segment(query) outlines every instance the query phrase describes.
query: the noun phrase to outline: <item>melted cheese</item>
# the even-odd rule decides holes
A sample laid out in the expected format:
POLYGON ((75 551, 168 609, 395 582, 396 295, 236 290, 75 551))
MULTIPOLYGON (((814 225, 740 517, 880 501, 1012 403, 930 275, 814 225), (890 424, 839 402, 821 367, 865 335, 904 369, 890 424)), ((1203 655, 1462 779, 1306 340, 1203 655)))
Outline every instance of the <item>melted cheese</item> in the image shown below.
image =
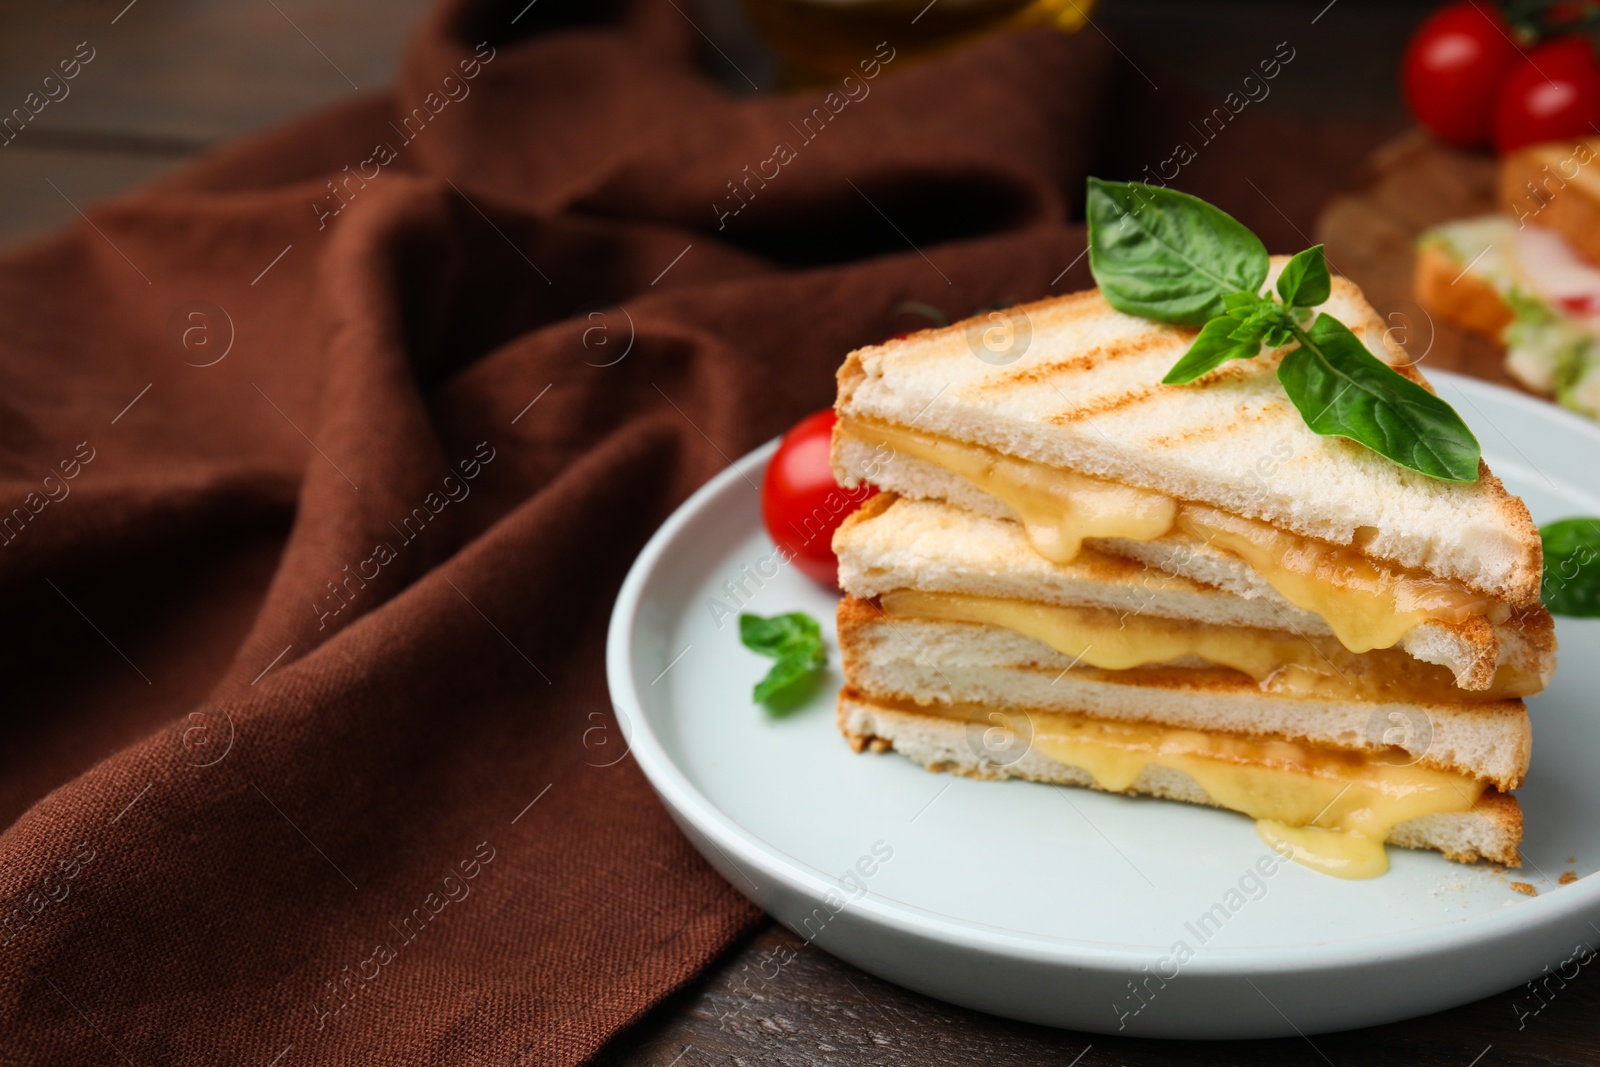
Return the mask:
POLYGON ((1118 537, 1136 541, 1155 540, 1171 530, 1177 515, 1177 502, 1164 495, 1039 464, 980 447, 951 441, 916 431, 848 420, 845 424, 850 434, 870 443, 880 444, 949 470, 1004 502, 1019 517, 1036 552, 1054 562, 1069 562, 1078 555, 1084 538, 1118 537))
POLYGON ((1105 608, 1056 605, 994 597, 897 589, 878 598, 883 611, 890 616, 994 625, 1032 638, 1091 667, 1119 671, 1194 657, 1247 674, 1265 691, 1315 698, 1369 700, 1392 699, 1454 703, 1503 700, 1537 691, 1537 678, 1502 667, 1489 689, 1477 691, 1456 690, 1451 672, 1440 666, 1417 661, 1402 653, 1380 650, 1355 656, 1331 640, 1249 627, 1192 623, 1134 611, 1122 612, 1105 608))
POLYGON ((1068 656, 1102 669, 1121 670, 1194 656, 1244 672, 1259 681, 1268 677, 1285 664, 1301 660, 1292 637, 1236 627, 1186 625, 1177 621, 1134 612, 1123 614, 1106 609, 1052 605, 973 595, 901 590, 883 594, 879 600, 888 615, 990 624, 1029 636, 1068 656))
POLYGON ((1180 518, 1180 527, 1193 537, 1238 556, 1264 577, 1290 603, 1321 616, 1348 650, 1360 652, 1393 646, 1414 626, 1430 619, 1456 623, 1487 612, 1495 601, 1444 581, 1406 576, 1372 561, 1356 550, 1289 534, 1264 523, 1235 517, 1198 519, 1187 513, 1180 518))
POLYGON ((851 436, 938 465, 1005 503, 1020 519, 1035 550, 1053 562, 1071 562, 1087 538, 1119 538, 1139 542, 1158 540, 1177 530, 1240 557, 1290 602, 1322 617, 1349 651, 1359 652, 1390 647, 1421 621, 1459 622, 1502 605, 1450 582, 1410 576, 1367 557, 1356 548, 1339 546, 1283 531, 1262 522, 1218 515, 1155 492, 1087 476, 913 430, 843 418, 840 428, 851 436))
MULTIPOLYGON (((1004 729, 1031 733, 1031 748, 1060 763, 1085 770, 1102 790, 1128 791, 1150 767, 1179 771, 1193 779, 1215 804, 1255 818, 1259 835, 1300 864, 1343 878, 1370 878, 1388 870, 1383 841, 1396 825, 1421 816, 1469 811, 1487 787, 1465 775, 1384 760, 1383 753, 1352 752, 1292 742, 1174 728, 1146 723, 1116 722, 1067 713, 1007 710, 1004 729)), ((912 706, 905 709, 989 722, 994 709, 965 704, 937 709, 912 706)))

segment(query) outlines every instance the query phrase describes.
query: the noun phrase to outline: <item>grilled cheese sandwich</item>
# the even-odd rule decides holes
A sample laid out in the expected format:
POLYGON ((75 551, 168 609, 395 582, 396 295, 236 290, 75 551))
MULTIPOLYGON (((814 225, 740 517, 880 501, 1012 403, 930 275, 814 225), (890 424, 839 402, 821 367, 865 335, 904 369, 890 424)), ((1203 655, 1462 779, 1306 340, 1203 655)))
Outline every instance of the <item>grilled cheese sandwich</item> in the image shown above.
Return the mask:
MULTIPOLYGON (((1092 291, 1028 306, 1032 347, 1005 367, 973 357, 962 324, 851 353, 841 368, 832 461, 839 484, 883 488, 834 534, 843 590, 837 625, 847 687, 839 701, 839 727, 856 749, 896 750, 932 768, 985 777, 1019 777, 1205 803, 1250 815, 1262 837, 1312 868, 1347 877, 1370 877, 1386 868, 1384 843, 1436 849, 1455 859, 1517 863, 1522 814, 1511 794, 1526 774, 1532 739, 1523 697, 1540 691, 1554 670, 1554 625, 1539 601, 1542 549, 1525 507, 1482 466, 1476 483, 1443 483, 1401 468, 1346 440, 1315 435, 1273 385, 1279 351, 1222 366, 1190 388, 1160 384, 1195 332, 1124 316, 1092 291)), ((1327 308, 1382 355, 1382 327, 1353 285, 1337 279, 1327 308)))
MULTIPOLYGON (((1269 355, 1219 368, 1210 387, 1178 389, 1159 385, 1164 369, 1181 354, 1193 332, 1123 316, 1091 292, 1032 306, 1034 347, 1017 363, 1001 369, 971 357, 959 326, 852 353, 840 371, 833 461, 837 479, 849 487, 867 481, 903 495, 945 500, 976 512, 1019 520, 1038 554, 1058 563, 1073 560, 1086 542, 1101 551, 1139 556, 1150 543, 1163 545, 1168 568, 1198 577, 1219 555, 1242 563, 1287 603, 1317 616, 1352 652, 1391 647, 1416 633, 1419 644, 1443 645, 1438 630, 1453 632, 1458 649, 1444 654, 1462 686, 1479 689, 1492 685, 1507 620, 1540 613, 1541 558, 1538 535, 1524 507, 1485 468, 1476 483, 1443 483, 1403 470, 1347 441, 1314 435, 1282 397, 1268 392, 1274 363, 1269 355), (1064 358, 1059 350, 1081 335, 1090 353, 1064 358), (1255 458, 1286 454, 1265 481, 1255 458)), ((1333 298, 1344 320, 1371 330, 1376 320, 1352 286, 1339 280, 1333 298)))

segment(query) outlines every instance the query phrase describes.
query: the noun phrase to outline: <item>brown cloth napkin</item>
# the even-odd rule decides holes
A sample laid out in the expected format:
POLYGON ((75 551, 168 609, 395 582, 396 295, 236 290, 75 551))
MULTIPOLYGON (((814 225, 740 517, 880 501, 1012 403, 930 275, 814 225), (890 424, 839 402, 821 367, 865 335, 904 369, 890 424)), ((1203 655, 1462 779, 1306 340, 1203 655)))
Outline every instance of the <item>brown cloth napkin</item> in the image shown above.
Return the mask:
MULTIPOLYGON (((790 94, 735 98, 704 70, 719 63, 679 5, 646 0, 611 15, 560 0, 502 5, 459 2, 441 8, 416 38, 396 85, 230 147, 0 260, 0 573, 7 607, 0 790, 0 1062, 24 1064, 560 1064, 581 1062, 758 920, 758 911, 699 861, 624 752, 602 673, 604 629, 616 589, 643 541, 691 491, 744 452, 831 399, 833 370, 848 349, 924 323, 895 308, 919 300, 951 315, 1088 286, 1078 214, 1085 173, 1137 175, 1206 104, 1147 85, 1097 33, 1003 36, 914 69, 887 43, 853 82, 790 94)), ((1219 200, 1279 247, 1303 247, 1311 212, 1349 167, 1362 134, 1328 130, 1287 154, 1271 121, 1243 121, 1186 168, 1182 185, 1219 200)))

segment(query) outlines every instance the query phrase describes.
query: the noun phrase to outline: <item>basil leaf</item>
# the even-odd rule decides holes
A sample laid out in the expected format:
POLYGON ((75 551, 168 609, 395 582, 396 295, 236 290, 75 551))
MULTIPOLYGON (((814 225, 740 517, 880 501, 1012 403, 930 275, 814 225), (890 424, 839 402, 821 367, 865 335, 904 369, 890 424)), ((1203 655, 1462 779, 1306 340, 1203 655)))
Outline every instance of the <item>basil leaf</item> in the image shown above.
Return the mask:
POLYGON ((743 612, 739 617, 740 638, 745 647, 764 655, 778 658, 800 649, 821 648, 820 626, 817 621, 804 613, 796 612, 767 618, 743 612))
POLYGON ((1252 358, 1260 352, 1260 338, 1241 339, 1237 337, 1236 321, 1228 316, 1219 316, 1206 324, 1184 355, 1172 368, 1162 380, 1164 384, 1186 384, 1232 359, 1252 358))
POLYGON ((1318 434, 1347 437, 1408 468, 1444 480, 1469 482, 1477 480, 1480 451, 1477 440, 1449 404, 1376 358, 1348 328, 1327 314, 1319 314, 1309 331, 1294 329, 1299 346, 1285 356, 1278 369, 1279 380, 1310 428, 1318 434))
POLYGON ((1293 338, 1293 327, 1287 324, 1276 324, 1269 328, 1263 336, 1263 341, 1268 347, 1277 348, 1287 345, 1293 338))
MULTIPOLYGON (((1283 346, 1292 338, 1293 322, 1286 307, 1268 298, 1258 298, 1256 305, 1251 309, 1231 335, 1234 339, 1242 341, 1259 340, 1274 348, 1283 346)), ((1230 315, 1237 317, 1240 311, 1229 311, 1230 315)))
POLYGON ((1544 576, 1541 596, 1546 607, 1554 614, 1581 617, 1600 617, 1600 521, 1592 518, 1569 518, 1552 523, 1540 528, 1544 554, 1544 576))
POLYGON ((800 611, 766 618, 747 613, 739 615, 740 639, 747 648, 778 660, 764 678, 753 688, 753 700, 768 705, 792 705, 807 692, 826 661, 820 626, 816 620, 800 611))
POLYGON ((1237 319, 1244 320, 1262 303, 1263 299, 1258 293, 1241 291, 1229 294, 1223 298, 1227 314, 1237 319))
POLYGON ((764 705, 778 702, 791 693, 801 691, 798 687, 812 680, 820 667, 819 663, 801 656, 780 658, 760 682, 753 689, 753 700, 764 705))
POLYGON ((1086 206, 1090 268, 1107 302, 1119 311, 1169 323, 1202 327, 1201 332, 1163 380, 1166 385, 1188 383, 1230 359, 1255 357, 1263 344, 1278 349, 1295 340, 1299 343, 1279 364, 1278 378, 1313 432, 1349 438, 1410 469, 1445 480, 1471 482, 1478 478, 1480 449, 1475 437, 1447 403, 1376 358, 1353 333, 1333 318, 1311 311, 1331 296, 1331 279, 1322 244, 1291 257, 1275 286, 1282 303, 1260 293, 1270 265, 1265 248, 1255 236, 1224 212, 1191 196, 1161 187, 1089 179, 1086 206))
POLYGON ((1322 245, 1318 244, 1292 257, 1279 276, 1276 289, 1286 306, 1306 308, 1325 303, 1331 295, 1331 280, 1322 245))
POLYGON ((1190 195, 1138 183, 1107 182, 1090 177, 1086 204, 1090 269, 1107 302, 1121 312, 1175 324, 1201 326, 1225 312, 1225 298, 1236 291, 1259 292, 1269 269, 1267 249, 1249 230, 1221 210, 1190 195))

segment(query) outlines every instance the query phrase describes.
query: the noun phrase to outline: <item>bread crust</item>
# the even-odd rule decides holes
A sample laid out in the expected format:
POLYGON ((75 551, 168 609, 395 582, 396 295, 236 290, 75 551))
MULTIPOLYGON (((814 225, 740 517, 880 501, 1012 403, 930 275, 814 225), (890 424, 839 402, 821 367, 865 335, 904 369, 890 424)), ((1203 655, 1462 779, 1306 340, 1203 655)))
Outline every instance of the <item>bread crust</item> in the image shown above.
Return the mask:
POLYGON ((1465 270, 1466 264, 1459 262, 1437 245, 1428 245, 1419 249, 1416 255, 1413 276, 1415 298, 1428 315, 1484 336, 1498 343, 1504 330, 1513 320, 1514 312, 1490 282, 1465 270))

